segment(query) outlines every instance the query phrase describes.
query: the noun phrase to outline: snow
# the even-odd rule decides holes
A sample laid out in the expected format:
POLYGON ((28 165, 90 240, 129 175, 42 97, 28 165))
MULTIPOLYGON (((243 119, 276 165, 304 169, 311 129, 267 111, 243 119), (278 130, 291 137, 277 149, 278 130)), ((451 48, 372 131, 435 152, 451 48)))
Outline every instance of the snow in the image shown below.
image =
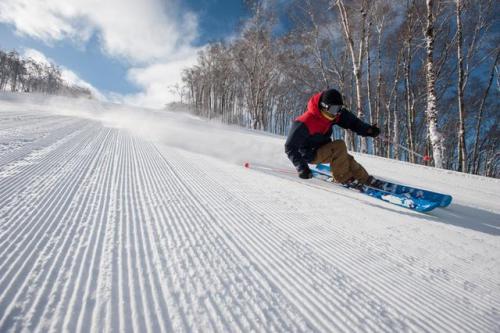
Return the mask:
POLYGON ((39 332, 84 331, 189 332, 193 331, 324 332, 387 331, 500 332, 500 181, 365 155, 354 155, 369 171, 379 177, 454 195, 452 206, 423 215, 319 180, 297 179, 283 151, 284 138, 217 124, 180 112, 153 111, 91 101, 5 93, 0 95, 0 332, 21 331, 39 332), (282 170, 258 169, 251 166, 261 165, 282 170), (251 168, 242 167, 247 160, 251 168))

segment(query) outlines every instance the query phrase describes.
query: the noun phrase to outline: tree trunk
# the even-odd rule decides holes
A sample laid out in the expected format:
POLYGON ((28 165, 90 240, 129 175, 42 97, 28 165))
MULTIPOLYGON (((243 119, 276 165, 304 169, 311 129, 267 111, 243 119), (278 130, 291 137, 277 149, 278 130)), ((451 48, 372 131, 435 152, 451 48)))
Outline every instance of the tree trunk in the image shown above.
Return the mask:
POLYGON ((399 129, 398 108, 398 99, 396 96, 396 99, 393 117, 393 143, 394 155, 394 159, 399 160, 400 156, 399 155, 399 129))
POLYGON ((429 135, 433 150, 433 158, 436 167, 443 168, 444 164, 444 142, 443 137, 438 127, 438 121, 437 98, 435 89, 436 83, 436 79, 433 56, 434 50, 435 35, 434 28, 434 17, 433 12, 434 0, 426 0, 427 14, 427 23, 425 32, 426 50, 427 55, 426 60, 427 101, 427 106, 426 111, 429 135))
MULTIPOLYGON (((359 47, 357 55, 354 46, 354 40, 351 31, 351 27, 349 23, 349 19, 343 0, 338 0, 337 4, 341 17, 345 40, 350 52, 353 69, 353 73, 355 81, 356 95, 356 103, 357 117, 364 121, 362 90, 362 80, 361 67, 365 51, 365 42, 366 26, 367 14, 366 9, 368 5, 364 1, 361 10, 362 21, 361 26, 361 31, 359 39, 359 47)), ((361 140, 361 152, 366 154, 367 150, 366 138, 362 137, 361 140)))
MULTIPOLYGON (((381 91, 382 91, 382 72, 381 49, 381 42, 382 34, 384 26, 384 19, 381 23, 377 28, 378 33, 377 46, 377 62, 378 68, 376 90, 375 116, 376 123, 380 122, 381 105, 382 95, 381 91)), ((379 154, 381 146, 380 145, 380 140, 375 140, 374 152, 375 156, 379 154)))
MULTIPOLYGON (((415 129, 414 131, 415 123, 414 104, 412 101, 412 97, 410 85, 411 80, 411 71, 412 51, 411 44, 412 40, 411 37, 407 41, 407 50, 406 54, 404 70, 405 86, 405 103, 407 119, 407 144, 410 151, 414 152, 415 133, 415 129)), ((409 156, 409 160, 411 163, 415 163, 415 158, 414 154, 410 153, 409 156)))
MULTIPOLYGON (((370 36, 371 26, 371 21, 368 25, 368 31, 366 35, 366 43, 367 65, 367 81, 366 79, 367 87, 367 95, 368 103, 367 103, 369 115, 370 123, 373 124, 377 122, 375 119, 373 112, 372 106, 371 83, 371 67, 370 44, 370 40, 371 34, 370 36)), ((375 140, 373 140, 373 153, 375 150, 375 140)))
POLYGON ((472 157, 472 163, 473 173, 478 174, 479 170, 478 152, 480 133, 483 115, 484 106, 495 76, 496 65, 498 61, 500 54, 500 47, 497 51, 496 58, 491 69, 489 81, 486 89, 482 97, 481 103, 478 112, 476 120, 475 136, 473 152, 472 157))
POLYGON ((467 172, 467 158, 465 136, 465 126, 464 93, 464 68, 463 47, 462 24, 461 18, 462 6, 462 0, 456 0, 457 40, 458 75, 458 85, 457 90, 459 118, 458 135, 458 163, 459 171, 467 172))

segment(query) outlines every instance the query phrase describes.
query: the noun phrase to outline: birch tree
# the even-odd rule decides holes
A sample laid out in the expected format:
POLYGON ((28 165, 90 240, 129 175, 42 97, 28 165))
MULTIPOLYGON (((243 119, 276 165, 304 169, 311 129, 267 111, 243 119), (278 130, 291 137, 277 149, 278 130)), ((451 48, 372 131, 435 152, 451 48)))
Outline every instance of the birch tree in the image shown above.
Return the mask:
POLYGON ((480 138, 481 126, 483 122, 483 114, 486 102, 488 96, 495 77, 495 73, 500 56, 500 48, 497 48, 496 56, 491 69, 487 86, 483 94, 477 114, 476 119, 474 144, 472 158, 472 163, 473 173, 479 173, 479 164, 478 158, 479 154, 480 138))
MULTIPOLYGON (((416 9, 413 1, 407 3, 407 11, 405 23, 405 30, 403 46, 405 50, 403 59, 404 61, 404 93, 406 114, 407 138, 407 146, 411 152, 415 151, 415 122, 416 118, 415 103, 415 98, 412 89, 413 82, 411 77, 412 71, 413 52, 414 53, 413 43, 415 32, 415 11, 416 9)), ((410 153, 409 158, 410 162, 415 163, 415 157, 413 153, 410 153)))
MULTIPOLYGON (((367 11, 369 7, 368 0, 362 0, 359 8, 360 22, 360 29, 357 43, 359 47, 355 47, 355 43, 354 28, 350 21, 351 19, 345 4, 344 0, 336 0, 335 4, 338 9, 346 43, 351 56, 352 66, 352 70, 355 82, 356 96, 356 104, 357 116, 364 121, 365 117, 363 109, 362 78, 362 65, 365 54, 366 40, 367 11)), ((361 138, 361 153, 367 153, 367 145, 366 138, 361 138)))
POLYGON ((434 44, 435 42, 434 27, 435 18, 434 13, 434 0, 426 0, 427 17, 426 24, 426 28, 424 33, 426 48, 426 76, 427 100, 426 113, 429 136, 432 146, 434 163, 436 167, 443 168, 444 164, 444 139, 438 127, 438 115, 436 89, 436 78, 434 66, 434 44))
MULTIPOLYGON (((492 0, 480 0, 472 2, 467 0, 456 0, 455 9, 457 32, 457 99, 459 122, 457 134, 458 142, 458 161, 459 171, 467 172, 468 164, 468 158, 466 140, 467 135, 466 130, 467 109, 466 108, 466 98, 465 94, 471 73, 489 58, 482 52, 489 52, 484 50, 483 45, 488 32, 494 21, 494 5, 492 0), (464 16, 469 19, 463 20, 464 16)), ((495 55, 494 47, 490 54, 494 57, 495 55)))
POLYGON ((61 71, 56 65, 52 64, 39 63, 30 58, 26 59, 21 57, 15 50, 7 53, 0 50, 0 90, 8 90, 12 92, 39 92, 49 94, 53 94, 88 97, 93 97, 89 89, 71 85, 63 81, 61 71))
POLYGON ((254 129, 265 129, 267 125, 264 109, 266 95, 271 85, 278 75, 276 68, 276 55, 272 48, 271 39, 271 27, 273 23, 273 19, 272 14, 266 11, 263 1, 255 1, 251 4, 254 15, 248 23, 248 27, 244 32, 241 40, 238 41, 235 47, 235 56, 236 62, 241 70, 241 78, 246 81, 245 97, 251 119, 251 127, 254 129))
POLYGON ((465 82, 464 73, 463 44, 462 19, 462 0, 456 0, 456 13, 457 35, 457 49, 458 71, 457 89, 458 107, 459 120, 458 131, 458 159, 459 171, 467 172, 467 156, 465 138, 465 121, 464 98, 464 80, 465 82))

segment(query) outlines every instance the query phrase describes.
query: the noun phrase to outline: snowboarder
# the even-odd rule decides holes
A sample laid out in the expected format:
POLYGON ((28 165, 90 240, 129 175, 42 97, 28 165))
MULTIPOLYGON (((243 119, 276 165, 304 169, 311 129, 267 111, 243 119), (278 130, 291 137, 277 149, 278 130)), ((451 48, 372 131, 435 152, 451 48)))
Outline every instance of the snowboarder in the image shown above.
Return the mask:
POLYGON ((285 152, 296 168, 300 178, 309 179, 313 176, 308 164, 329 163, 334 181, 350 186, 365 184, 372 186, 378 181, 368 174, 366 170, 349 155, 344 140, 331 140, 334 124, 363 136, 377 137, 381 130, 375 125, 369 125, 358 118, 344 107, 341 94, 336 89, 330 89, 311 96, 305 112, 293 121, 285 146, 285 152))

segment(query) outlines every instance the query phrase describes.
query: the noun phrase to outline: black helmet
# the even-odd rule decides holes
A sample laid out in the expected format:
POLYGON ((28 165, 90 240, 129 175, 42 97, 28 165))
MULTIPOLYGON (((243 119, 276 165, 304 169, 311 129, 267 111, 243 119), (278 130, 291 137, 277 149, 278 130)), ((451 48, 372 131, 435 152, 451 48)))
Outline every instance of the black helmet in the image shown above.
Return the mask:
POLYGON ((328 89, 330 90, 325 90, 322 94, 320 100, 320 106, 325 108, 327 109, 332 105, 343 105, 343 101, 342 96, 338 90, 334 89, 328 89))
POLYGON ((342 96, 336 89, 331 89, 323 92, 320 99, 319 105, 321 112, 327 119, 332 120, 334 119, 336 113, 340 111, 343 105, 343 101, 342 96))

